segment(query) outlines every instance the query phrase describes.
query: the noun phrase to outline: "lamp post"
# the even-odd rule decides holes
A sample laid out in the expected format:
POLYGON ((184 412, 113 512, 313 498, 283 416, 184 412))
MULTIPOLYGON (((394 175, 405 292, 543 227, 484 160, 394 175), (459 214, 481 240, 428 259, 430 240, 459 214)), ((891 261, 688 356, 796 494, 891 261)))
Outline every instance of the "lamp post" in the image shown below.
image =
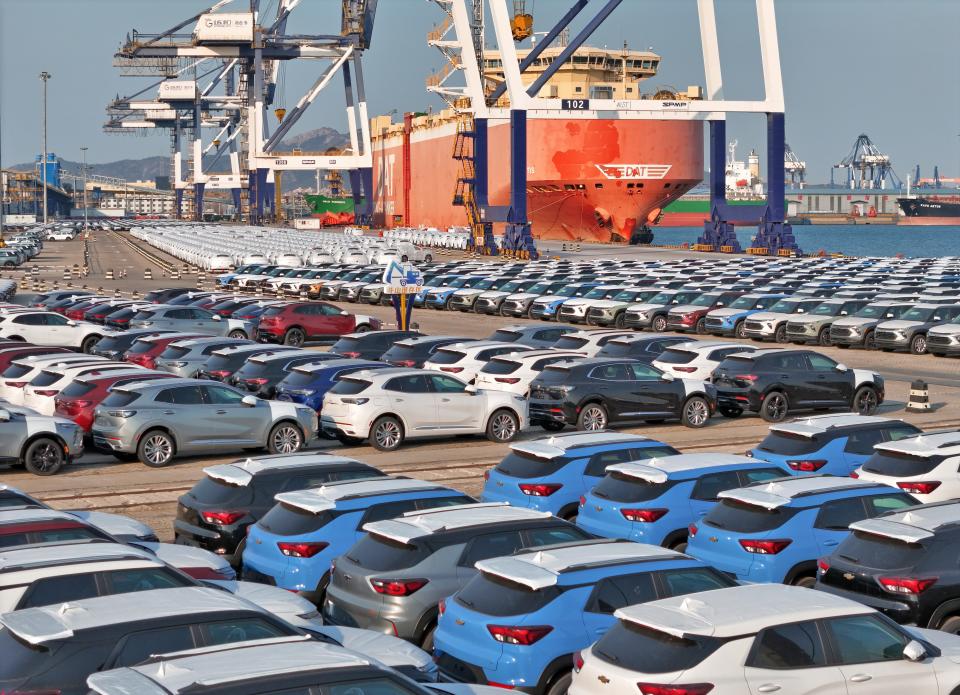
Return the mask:
POLYGON ((48 71, 42 71, 39 76, 43 83, 43 107, 42 158, 42 179, 43 189, 42 193, 43 215, 43 222, 45 226, 48 222, 47 191, 47 82, 52 76, 48 71))
POLYGON ((88 230, 88 215, 87 192, 87 176, 86 153, 89 147, 81 146, 82 157, 83 189, 84 224, 84 231, 88 230))

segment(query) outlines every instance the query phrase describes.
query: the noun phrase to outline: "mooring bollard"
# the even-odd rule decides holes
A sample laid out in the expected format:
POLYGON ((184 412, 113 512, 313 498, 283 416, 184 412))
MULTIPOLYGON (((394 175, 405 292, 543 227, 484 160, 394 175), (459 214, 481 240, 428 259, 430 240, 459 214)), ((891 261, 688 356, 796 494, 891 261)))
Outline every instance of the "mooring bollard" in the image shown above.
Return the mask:
POLYGON ((930 410, 929 391, 928 384, 922 380, 916 380, 911 383, 908 401, 906 410, 920 412, 930 410))

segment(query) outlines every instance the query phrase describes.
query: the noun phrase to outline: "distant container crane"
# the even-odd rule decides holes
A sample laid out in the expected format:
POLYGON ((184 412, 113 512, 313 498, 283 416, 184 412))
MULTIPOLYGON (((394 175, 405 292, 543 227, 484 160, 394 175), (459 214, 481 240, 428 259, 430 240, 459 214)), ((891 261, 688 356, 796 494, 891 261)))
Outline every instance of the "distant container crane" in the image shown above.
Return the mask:
POLYGON ((831 184, 834 184, 834 169, 846 169, 846 186, 851 189, 886 189, 888 181, 892 188, 898 189, 902 188, 903 184, 892 168, 889 156, 881 152, 866 134, 860 134, 854 144, 852 151, 839 163, 833 166, 831 170, 831 184))
POLYGON ((803 188, 805 181, 806 162, 800 160, 797 155, 793 152, 789 144, 785 142, 784 149, 784 167, 786 176, 789 176, 789 184, 793 187, 798 187, 803 188))

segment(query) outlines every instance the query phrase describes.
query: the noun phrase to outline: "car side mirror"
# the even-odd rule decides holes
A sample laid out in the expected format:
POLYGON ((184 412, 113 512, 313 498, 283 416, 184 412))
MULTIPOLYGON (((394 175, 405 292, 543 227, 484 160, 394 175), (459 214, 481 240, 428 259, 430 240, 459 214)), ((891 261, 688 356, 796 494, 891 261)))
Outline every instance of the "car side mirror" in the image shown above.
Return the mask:
POLYGON ((6 422, 10 421, 11 417, 11 413, 6 410, 0 409, 0 422, 6 422))
POLYGON ((848 367, 841 363, 836 365, 836 370, 840 372, 844 372, 848 371, 848 367))
POLYGON ((847 316, 848 314, 848 312, 844 310, 841 310, 840 312, 840 316, 847 316))
POLYGON ((222 319, 222 317, 218 314, 213 314, 212 316, 212 320, 217 321, 221 321, 222 319))
POLYGON ((74 320, 71 319, 67 321, 66 325, 71 326, 76 326, 77 324, 75 320, 74 320))
POLYGON ((259 400, 257 397, 250 395, 243 397, 241 401, 242 404, 247 407, 256 407, 259 400))
POLYGON ((927 656, 927 652, 923 644, 916 640, 912 640, 903 648, 903 655, 906 660, 917 663, 924 660, 927 656))
POLYGON ((341 310, 340 313, 341 316, 348 316, 349 314, 350 313, 345 310, 341 310))
POLYGON ((476 385, 472 384, 467 384, 464 389, 464 393, 465 392, 472 395, 476 395, 477 391, 476 385))
POLYGON ((675 376, 671 373, 667 372, 664 372, 661 376, 661 380, 667 382, 671 382, 675 380, 675 376))
POLYGON ((724 303, 722 302, 717 302, 716 306, 719 307, 723 307, 724 305, 724 303))

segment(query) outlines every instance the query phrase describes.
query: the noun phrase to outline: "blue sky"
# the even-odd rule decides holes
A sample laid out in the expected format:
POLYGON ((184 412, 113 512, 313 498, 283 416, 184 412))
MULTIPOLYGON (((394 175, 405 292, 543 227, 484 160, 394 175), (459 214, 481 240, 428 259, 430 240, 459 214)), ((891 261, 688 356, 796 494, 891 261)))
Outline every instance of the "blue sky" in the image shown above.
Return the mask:
MULTIPOLYGON (((831 165, 847 155, 858 133, 865 132, 889 155, 902 179, 919 163, 925 176, 939 163, 943 175, 957 175, 960 164, 960 55, 956 47, 960 10, 959 0, 776 0, 787 109, 787 140, 808 166, 808 180, 825 181, 831 165)), ((148 33, 165 29, 208 5, 194 0, 0 0, 0 160, 4 165, 31 160, 40 150, 40 70, 49 70, 49 149, 66 158, 80 160, 80 147, 86 144, 91 163, 167 153, 169 139, 161 134, 144 137, 107 135, 101 131, 105 104, 116 95, 133 93, 149 83, 142 78, 121 77, 111 65, 112 55, 132 27, 148 33)), ((373 46, 364 63, 371 115, 443 105, 423 89, 426 75, 443 64, 439 53, 425 45, 425 33, 444 16, 430 0, 381 0, 373 46)), ((650 47, 662 55, 661 72, 643 88, 704 84, 695 0, 625 0, 590 42, 596 45, 650 47)), ((752 0, 716 0, 727 98, 759 97, 759 56, 752 0)), ((339 28, 339 0, 304 0, 287 29, 296 33, 332 33, 339 28)), ((326 125, 344 130, 341 90, 332 90, 298 123, 298 131, 326 125)), ((752 146, 763 152, 763 123, 760 117, 734 116, 728 120, 728 137, 738 139, 741 158, 752 146)), ((310 62, 286 68, 283 88, 286 106, 292 106, 315 77, 319 66, 310 62)), ((545 30, 569 5, 569 0, 525 0, 539 30, 545 30)), ((277 0, 262 0, 262 7, 272 14, 277 0)))

